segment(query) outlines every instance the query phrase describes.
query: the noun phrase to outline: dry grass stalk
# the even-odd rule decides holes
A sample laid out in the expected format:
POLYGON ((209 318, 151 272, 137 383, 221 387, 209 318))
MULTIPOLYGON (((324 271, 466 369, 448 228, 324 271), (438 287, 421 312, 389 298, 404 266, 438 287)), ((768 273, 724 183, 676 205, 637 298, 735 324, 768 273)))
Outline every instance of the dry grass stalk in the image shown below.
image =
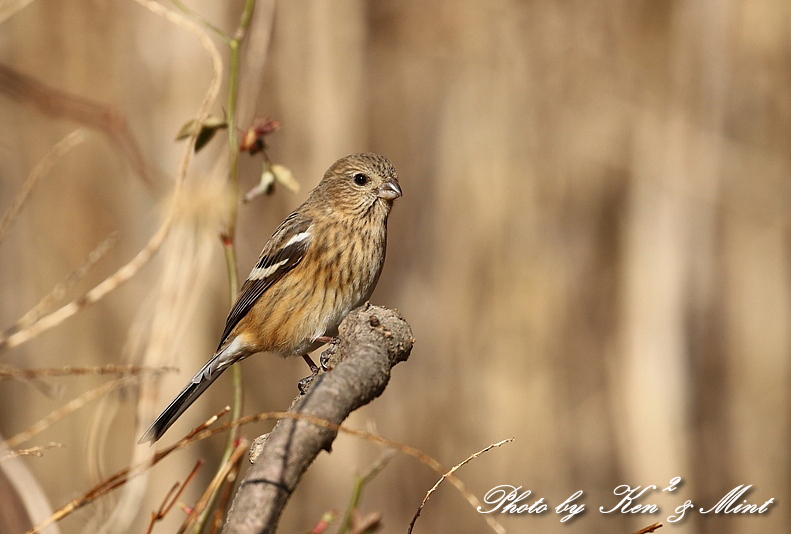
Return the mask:
POLYGON ((220 531, 224 523, 224 519, 231 501, 232 492, 236 480, 239 474, 242 462, 240 458, 237 462, 233 464, 232 468, 225 480, 224 486, 218 505, 214 510, 212 522, 209 534, 214 534, 220 531))
MULTIPOLYGON (((430 496, 444 480, 451 476, 454 472, 467 463, 493 448, 498 447, 506 443, 512 442, 515 438, 509 438, 498 442, 494 443, 471 455, 460 463, 455 466, 442 476, 427 493, 417 510, 410 523, 408 530, 408 534, 411 534, 415 523, 430 496)), ((500 530, 494 527, 492 528, 499 533, 505 534, 505 530, 500 530)))
POLYGON ((34 323, 41 317, 52 310, 55 304, 63 298, 68 290, 70 289, 85 276, 93 265, 101 259, 104 255, 117 241, 117 234, 113 233, 99 244, 88 256, 85 261, 62 282, 58 284, 27 313, 3 332, 3 336, 8 337, 14 332, 18 331, 34 323))
POLYGON ((206 429, 217 421, 217 419, 228 412, 231 409, 227 407, 194 429, 173 445, 157 452, 151 457, 145 461, 130 467, 124 468, 95 486, 79 497, 74 499, 56 511, 48 518, 30 530, 27 534, 35 534, 41 531, 45 527, 63 519, 75 511, 83 507, 124 484, 130 479, 139 475, 155 465, 174 451, 207 436, 206 429))
POLYGON ((194 477, 204 462, 202 459, 198 459, 195 465, 185 479, 183 483, 176 482, 171 488, 165 496, 158 509, 151 514, 151 519, 146 534, 151 534, 151 533, 156 522, 162 520, 178 501, 185 488, 194 477))
POLYGON ((112 291, 136 275, 139 271, 159 249, 167 236, 172 222, 172 214, 168 213, 165 221, 146 245, 132 260, 82 296, 63 306, 57 310, 41 318, 30 326, 10 335, 0 335, 0 350, 8 350, 16 347, 32 339, 41 333, 58 325, 81 310, 95 303, 112 291))
POLYGON ((250 445, 248 439, 240 439, 228 460, 220 468, 188 516, 183 523, 178 532, 180 534, 184 533, 197 519, 201 515, 208 505, 212 495, 217 491, 220 485, 224 483, 226 478, 237 465, 250 445))
POLYGON ((138 377, 124 377, 106 383, 84 393, 78 397, 52 412, 47 416, 27 429, 13 436, 4 442, 7 447, 12 448, 27 440, 46 429, 59 420, 77 410, 86 404, 96 399, 121 386, 130 384, 138 380, 138 377))
POLYGON ((48 443, 50 444, 24 449, 11 450, 3 456, 0 456, 0 461, 13 457, 22 456, 32 456, 43 457, 43 451, 54 448, 63 448, 63 444, 54 442, 48 443))
MULTIPOLYGON (((171 204, 161 225, 147 243, 132 260, 85 294, 35 322, 26 328, 9 336, 0 336, 0 350, 6 350, 19 346, 45 331, 58 325, 84 308, 97 302, 109 293, 136 275, 162 246, 171 228, 174 218, 174 213, 193 155, 196 136, 193 134, 188 140, 181 157, 178 170, 171 204)), ((208 116, 210 107, 219 93, 222 75, 222 59, 215 45, 202 29, 192 21, 150 0, 135 0, 142 5, 170 21, 191 31, 198 39, 207 51, 211 59, 213 70, 212 80, 197 115, 197 120, 201 122, 208 116)))
POLYGON ((87 98, 51 87, 32 77, 17 71, 5 65, 0 65, 0 93, 22 104, 32 106, 38 111, 55 119, 66 119, 103 132, 112 145, 128 163, 134 172, 147 184, 151 184, 151 177, 140 147, 129 128, 126 116, 116 107, 91 100, 87 98))
POLYGON ((45 377, 77 376, 88 375, 106 375, 110 374, 127 376, 128 375, 155 374, 178 371, 178 368, 165 366, 159 367, 148 367, 128 365, 121 366, 113 364, 102 366, 96 366, 78 367, 68 366, 57 368, 20 369, 7 365, 0 365, 0 380, 9 379, 31 379, 45 377))
MULTIPOLYGON (((202 232, 196 232, 192 226, 205 220, 205 215, 184 210, 194 205, 194 191, 203 192, 206 188, 205 180, 186 191, 184 179, 193 154, 195 140, 193 135, 184 146, 175 189, 168 213, 170 228, 166 253, 159 282, 147 299, 146 315, 138 314, 138 326, 131 330, 128 354, 133 355, 133 363, 155 367, 166 363, 177 347, 181 334, 190 323, 186 319, 195 308, 194 301, 202 294, 189 284, 184 284, 184 279, 199 280, 195 273, 208 265, 208 248, 202 232)), ((214 43, 201 26, 155 2, 137 0, 145 8, 193 34, 208 53, 213 72, 208 83, 206 97, 194 116, 196 122, 203 123, 219 92, 223 74, 222 59, 214 43)), ((146 492, 144 475, 124 485, 121 495, 109 517, 114 529, 127 532, 139 515, 146 492)), ((159 385, 147 382, 141 389, 137 409, 139 422, 149 418, 159 385)), ((137 465, 145 460, 148 453, 136 446, 129 461, 128 465, 137 465)))
POLYGON ((67 153, 74 148, 85 141, 86 136, 83 130, 78 129, 70 133, 50 149, 34 168, 23 183, 20 190, 7 210, 0 221, 0 243, 2 242, 10 226, 17 216, 27 200, 34 187, 41 177, 51 170, 57 161, 67 153))
POLYGON ((7 365, 0 365, 0 380, 7 379, 16 380, 31 385, 48 397, 53 398, 59 397, 62 389, 57 385, 53 386, 46 381, 39 377, 28 377, 24 376, 24 372, 20 373, 16 371, 24 371, 7 365))
MULTIPOLYGON (((225 432, 230 428, 260 421, 286 418, 303 420, 319 426, 340 432, 391 448, 415 458, 449 480, 476 509, 480 504, 476 497, 467 489, 463 482, 443 468, 438 461, 418 449, 402 443, 393 441, 373 433, 344 427, 309 415, 291 412, 265 412, 243 417, 213 428, 208 428, 231 408, 227 407, 169 447, 157 452, 149 459, 134 466, 123 469, 103 481, 79 497, 74 499, 59 509, 46 520, 30 530, 27 534, 35 534, 43 528, 64 518, 72 513, 124 484, 130 479, 139 475, 159 462, 174 451, 185 447, 194 442, 202 440, 216 434, 225 432)), ((488 523, 495 532, 504 533, 505 529, 495 520, 491 519, 488 523)), ((247 444, 234 450, 234 456, 238 461, 246 448, 247 444)), ((222 477, 227 475, 234 463, 228 462, 229 467, 222 477)), ((486 450, 509 441, 505 440, 497 444, 490 446, 486 450)), ((472 456, 483 454, 484 450, 472 456)), ((456 467, 458 468, 471 458, 456 467)))

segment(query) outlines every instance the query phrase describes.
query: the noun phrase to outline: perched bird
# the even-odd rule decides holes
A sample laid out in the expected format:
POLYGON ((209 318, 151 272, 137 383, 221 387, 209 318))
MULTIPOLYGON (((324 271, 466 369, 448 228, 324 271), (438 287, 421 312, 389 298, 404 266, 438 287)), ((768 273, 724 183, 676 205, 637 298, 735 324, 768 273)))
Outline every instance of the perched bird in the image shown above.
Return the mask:
POLYGON ((385 259, 387 219, 395 199, 402 195, 394 166, 385 158, 372 152, 345 156, 333 164, 305 202, 279 225, 264 247, 259 259, 246 279, 230 312, 216 352, 157 418, 141 438, 139 443, 157 441, 183 412, 231 365, 255 353, 266 351, 286 356, 302 355, 314 373, 317 369, 308 354, 337 335, 338 326, 345 316, 368 299, 376 286, 385 259))

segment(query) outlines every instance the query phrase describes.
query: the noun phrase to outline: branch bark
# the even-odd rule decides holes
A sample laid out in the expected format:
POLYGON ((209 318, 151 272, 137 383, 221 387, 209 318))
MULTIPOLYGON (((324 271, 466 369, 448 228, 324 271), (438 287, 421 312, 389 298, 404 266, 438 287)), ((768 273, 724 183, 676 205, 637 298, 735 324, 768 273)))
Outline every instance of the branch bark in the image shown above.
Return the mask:
MULTIPOLYGON (((339 343, 331 347, 326 353, 331 372, 319 373, 305 394, 295 399, 290 411, 309 415, 337 424, 342 423, 352 411, 370 402, 383 392, 389 380, 392 366, 408 358, 414 341, 409 324, 395 311, 367 304, 349 314, 339 327, 339 343)), ((230 534, 273 533, 282 511, 304 472, 321 450, 329 451, 338 432, 303 420, 283 419, 278 422, 271 433, 256 440, 251 453, 252 466, 248 470, 233 501, 223 533, 230 534)))

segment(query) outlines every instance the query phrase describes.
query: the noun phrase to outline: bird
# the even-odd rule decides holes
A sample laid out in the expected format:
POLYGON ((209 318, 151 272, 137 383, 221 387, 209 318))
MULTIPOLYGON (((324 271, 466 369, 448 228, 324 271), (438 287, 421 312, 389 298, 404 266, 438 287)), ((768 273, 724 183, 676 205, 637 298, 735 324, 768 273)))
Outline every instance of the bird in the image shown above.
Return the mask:
POLYGON ((270 352, 286 357, 302 355, 314 374, 319 370, 308 354, 336 337, 339 325, 346 315, 369 299, 378 281, 385 259, 388 217, 394 202, 402 193, 395 169, 389 159, 374 153, 357 153, 342 158, 331 165, 305 202, 283 220, 270 237, 240 290, 227 318, 217 349, 213 355, 143 434, 138 443, 156 442, 186 409, 229 367, 255 353, 270 352))

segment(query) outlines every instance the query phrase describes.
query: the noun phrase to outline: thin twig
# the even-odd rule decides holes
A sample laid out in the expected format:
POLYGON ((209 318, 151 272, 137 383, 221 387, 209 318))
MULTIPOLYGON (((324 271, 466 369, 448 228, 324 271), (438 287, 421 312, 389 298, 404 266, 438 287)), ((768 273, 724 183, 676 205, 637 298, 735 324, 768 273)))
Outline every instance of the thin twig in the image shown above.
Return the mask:
MULTIPOLYGON (((442 476, 448 472, 437 460, 418 449, 402 443, 390 440, 379 435, 364 431, 349 428, 306 414, 291 412, 265 412, 240 418, 236 420, 205 431, 195 436, 195 440, 200 440, 225 430, 230 427, 242 425, 264 420, 288 418, 307 421, 318 426, 329 429, 336 432, 340 432, 391 448, 413 457, 442 476)), ((481 504, 476 496, 469 491, 461 480, 451 474, 447 478, 465 498, 476 511, 481 504)), ((505 529, 496 520, 487 514, 484 518, 490 528, 499 534, 505 534, 505 529)))
MULTIPOLYGON (((106 479, 81 496, 69 502, 54 513, 46 520, 32 529, 26 534, 35 534, 45 527, 60 520, 123 484, 159 462, 174 451, 217 434, 226 432, 231 428, 259 421, 286 418, 306 421, 318 426, 353 436, 394 449, 413 457, 443 476, 448 473, 438 461, 418 449, 405 444, 393 441, 373 433, 349 428, 329 422, 307 414, 291 412, 265 412, 248 416, 211 428, 215 421, 231 409, 226 408, 193 430, 174 444, 154 454, 151 458, 132 467, 125 468, 106 479)), ((476 497, 467 490, 464 484, 452 474, 448 474, 447 478, 476 509, 480 504, 476 497)), ((505 529, 493 519, 488 523, 497 533, 504 533, 505 529)))
POLYGON ((242 461, 241 456, 233 465, 231 470, 227 476, 224 483, 224 487, 217 506, 215 507, 213 519, 209 534, 213 534, 219 531, 222 526, 231 498, 235 482, 237 480, 240 470, 242 461))
POLYGON ((152 183, 152 176, 139 145, 129 129, 127 118, 119 108, 98 102, 51 87, 32 77, 21 73, 5 65, 0 64, 0 93, 22 104, 31 106, 49 117, 63 118, 103 132, 111 142, 112 147, 117 150, 143 182, 149 185, 152 183))
MULTIPOLYGON (((86 307, 95 303, 138 273, 160 248, 168 234, 175 216, 175 210, 194 151, 196 133, 189 138, 182 155, 179 165, 171 204, 161 225, 143 248, 132 260, 85 294, 42 318, 27 328, 7 337, 0 335, 0 350, 6 350, 19 346, 47 330, 56 326, 86 307)), ((214 73, 210 85, 198 113, 198 120, 202 121, 208 116, 210 107, 218 95, 222 76, 222 60, 216 46, 197 24, 184 16, 166 9, 153 0, 135 0, 140 4, 169 20, 174 21, 192 31, 210 55, 214 73)))
POLYGON ((48 518, 30 530, 25 534, 36 534, 46 527, 66 517, 75 511, 83 507, 124 484, 130 479, 139 475, 155 465, 174 451, 200 439, 208 437, 205 433, 206 429, 217 421, 219 417, 226 414, 231 408, 227 407, 194 429, 173 445, 155 453, 148 459, 135 465, 123 469, 101 482, 79 497, 74 499, 56 511, 48 518), (199 438, 196 436, 204 436, 199 438))
POLYGON ((180 534, 184 532, 200 517, 204 515, 212 498, 217 492, 232 469, 240 460, 249 446, 249 441, 246 439, 241 439, 237 444, 231 455, 225 463, 221 465, 219 469, 201 497, 196 504, 192 511, 185 520, 178 532, 180 534))
POLYGON ((0 364, 0 379, 10 379, 19 381, 31 385, 48 397, 53 398, 57 398, 61 395, 62 389, 61 385, 52 385, 42 378, 38 377, 26 377, 16 373, 17 370, 11 366, 0 364), (1 376, 8 373, 11 376, 1 376))
POLYGON ((11 450, 0 458, 0 461, 10 458, 20 456, 32 456, 43 457, 43 451, 54 448, 64 448, 63 444, 54 442, 52 442, 47 445, 38 446, 30 448, 24 449, 11 450))
POLYGON ((212 24, 202 16, 188 7, 180 0, 171 0, 174 5, 186 15, 190 17, 207 28, 221 40, 227 44, 230 44, 231 38, 221 30, 212 24))
POLYGON ((41 317, 52 310, 55 304, 63 298, 68 290, 70 289, 85 276, 92 266, 101 259, 108 250, 114 245, 117 240, 117 233, 113 233, 109 237, 105 239, 90 253, 84 262, 63 281, 58 284, 29 311, 12 325, 3 331, 3 336, 10 336, 13 332, 18 331, 34 323, 41 317))
POLYGON ((165 496, 159 508, 156 512, 152 512, 151 519, 146 534, 151 534, 151 533, 156 522, 162 520, 169 512, 179 499, 179 498, 189 483, 194 477, 204 462, 200 457, 193 468, 182 483, 176 482, 171 488, 165 496))
MULTIPOLYGON (((239 288, 237 258, 235 246, 235 239, 239 199, 238 169, 239 153, 236 126, 236 109, 238 102, 238 91, 240 72, 240 57, 241 47, 249 26, 256 0, 246 0, 234 36, 227 43, 230 48, 227 110, 229 170, 228 174, 229 200, 227 226, 221 237, 229 283, 229 293, 232 307, 239 288)), ((233 394, 232 403, 232 420, 241 417, 243 398, 243 384, 240 366, 233 366, 231 372, 233 394)), ((205 508, 198 517, 193 532, 200 533, 208 518, 221 485, 217 485, 209 495, 205 508)), ((238 426, 230 431, 227 437, 221 464, 225 466, 234 452, 234 447, 239 435, 238 426)))
POLYGON ((39 179, 49 172, 58 160, 71 150, 85 141, 86 137, 84 130, 78 129, 69 134, 51 148, 33 169, 28 176, 11 204, 7 209, 0 221, 0 242, 2 242, 11 224, 15 219, 19 213, 39 179))
POLYGON ((387 449, 369 469, 364 475, 355 477, 355 482, 349 504, 345 513, 343 520, 337 534, 345 534, 350 531, 352 525, 353 513, 358 507, 365 485, 383 470, 389 462, 394 456, 396 451, 393 449, 387 449))
POLYGON ((43 431, 59 420, 77 410, 86 404, 100 397, 117 388, 131 383, 138 380, 138 377, 122 377, 122 378, 107 382, 95 388, 88 391, 54 411, 27 429, 9 438, 5 441, 5 445, 9 448, 13 448, 28 440, 37 434, 43 431))
POLYGON ((664 525, 660 522, 657 522, 634 533, 635 534, 648 534, 653 532, 662 527, 664 525))
POLYGON ((17 380, 31 383, 40 388, 48 395, 52 395, 54 388, 41 379, 47 377, 81 376, 114 375, 126 376, 143 375, 157 375, 169 372, 178 372, 180 368, 171 366, 149 367, 143 366, 110 364, 103 366, 96 366, 80 367, 66 366, 58 368, 45 368, 21 369, 5 364, 0 364, 0 380, 17 380))
POLYGON ((451 476, 454 472, 467 463, 493 448, 498 447, 506 443, 512 442, 515 438, 510 438, 494 443, 475 453, 470 456, 463 461, 452 468, 439 479, 427 493, 417 510, 410 523, 408 530, 408 534, 411 534, 415 523, 430 496, 444 480, 451 476))
POLYGON ((155 374, 178 371, 178 368, 166 366, 158 367, 148 367, 128 365, 122 366, 112 364, 103 366, 76 367, 68 366, 55 368, 18 369, 9 365, 0 364, 0 380, 11 379, 31 379, 45 377, 78 376, 87 375, 126 375, 155 374))

